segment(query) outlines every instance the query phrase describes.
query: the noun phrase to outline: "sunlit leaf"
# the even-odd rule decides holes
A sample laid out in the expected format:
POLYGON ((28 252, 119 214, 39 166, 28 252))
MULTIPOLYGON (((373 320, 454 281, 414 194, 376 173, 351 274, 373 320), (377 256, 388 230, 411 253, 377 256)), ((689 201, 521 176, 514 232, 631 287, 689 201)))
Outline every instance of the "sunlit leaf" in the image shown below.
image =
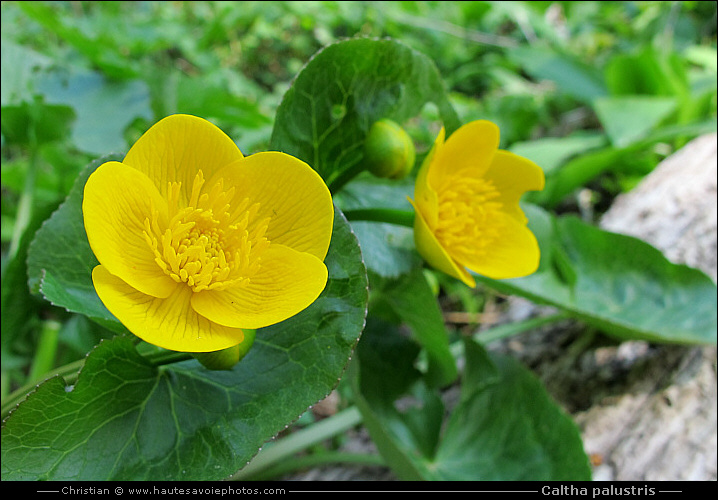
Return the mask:
POLYGON ((148 87, 140 80, 126 81, 111 81, 100 73, 74 68, 66 74, 51 72, 44 75, 37 85, 39 92, 44 95, 47 102, 51 104, 61 104, 71 106, 78 117, 72 132, 72 140, 78 148, 88 153, 101 154, 127 150, 127 143, 124 137, 125 128, 136 118, 152 119, 148 87))
POLYGON ((609 138, 615 147, 623 147, 645 137, 649 132, 655 128, 671 113, 676 109, 677 101, 672 98, 645 96, 624 96, 620 97, 609 97, 597 99, 594 103, 595 110, 609 138))
POLYGON ((515 143, 510 147, 510 151, 521 156, 528 158, 541 167, 545 174, 549 175, 571 158, 606 144, 606 140, 604 134, 587 134, 561 138, 548 137, 530 141, 515 143))
POLYGON ((51 66, 52 62, 50 58, 31 49, 3 38, 0 47, 1 80, 0 93, 0 102, 1 106, 15 105, 32 100, 37 73, 51 66))

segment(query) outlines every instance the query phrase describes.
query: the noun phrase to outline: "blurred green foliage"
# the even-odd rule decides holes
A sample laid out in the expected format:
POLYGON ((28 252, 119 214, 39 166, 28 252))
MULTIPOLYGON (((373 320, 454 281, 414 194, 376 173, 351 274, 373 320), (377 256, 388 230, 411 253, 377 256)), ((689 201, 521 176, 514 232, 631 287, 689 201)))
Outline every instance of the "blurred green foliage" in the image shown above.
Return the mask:
MULTIPOLYGON (((571 137, 575 142, 532 147, 537 159, 585 139, 583 150, 571 147, 568 158, 600 149, 596 136, 610 139, 606 145, 622 150, 661 126, 674 126, 673 136, 650 139, 640 150, 597 161, 590 179, 574 178, 556 194, 544 195, 551 204, 575 203, 564 195, 604 174, 593 186, 603 197, 603 206, 619 191, 630 186, 664 156, 716 117, 716 5, 706 2, 2 2, 2 23, 3 241, 7 241, 15 215, 12 202, 20 194, 28 157, 36 154, 41 174, 36 183, 45 185, 40 200, 61 200, 75 175, 91 156, 122 151, 156 120, 175 112, 193 113, 213 120, 249 153, 267 148, 276 108, 294 76, 319 48, 346 36, 393 37, 430 57, 437 65, 464 123, 477 118, 492 119, 502 128, 502 148, 521 147, 521 142, 571 137), (653 123, 625 123, 623 115, 636 116, 631 106, 654 109, 653 123)), ((416 130, 414 139, 428 143, 436 130, 416 130)))
MULTIPOLYGON (((69 2, 2 2, 2 84, 0 93, 2 142, 2 396, 56 366, 79 360, 109 332, 82 316, 74 315, 31 294, 27 286, 27 248, 40 225, 65 198, 85 164, 105 154, 122 153, 153 123, 171 113, 192 113, 211 120, 235 140, 245 154, 269 149, 278 108, 297 74, 320 48, 347 37, 391 37, 429 57, 435 64, 462 123, 481 118, 495 121, 501 129, 501 146, 536 161, 546 171, 546 189, 528 200, 553 212, 579 213, 592 223, 619 193, 629 190, 664 158, 696 136, 716 129, 716 2, 76 2, 69 2)), ((428 106, 405 126, 416 144, 419 161, 431 145, 443 118, 437 107, 428 106)), ((425 283, 421 275, 410 275, 429 292, 429 285, 442 286, 447 300, 470 314, 482 309, 484 298, 439 277, 439 283, 425 283)), ((369 244, 366 253, 367 266, 405 272, 408 261, 400 257, 390 263, 369 244)), ((373 236, 360 222, 356 228, 362 242, 373 236)), ((352 206, 352 186, 343 193, 345 206, 352 206)), ((400 187, 410 194, 409 182, 400 187)))

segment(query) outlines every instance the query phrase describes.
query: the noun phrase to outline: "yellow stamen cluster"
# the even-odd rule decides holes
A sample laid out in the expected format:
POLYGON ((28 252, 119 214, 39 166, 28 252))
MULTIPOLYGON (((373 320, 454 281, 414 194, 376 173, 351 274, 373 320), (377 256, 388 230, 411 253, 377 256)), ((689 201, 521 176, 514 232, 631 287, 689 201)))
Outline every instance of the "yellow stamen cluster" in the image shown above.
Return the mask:
POLYGON ((435 232, 437 238, 445 248, 450 248, 455 251, 467 254, 483 253, 501 234, 496 215, 501 211, 502 203, 493 200, 501 195, 490 181, 480 179, 463 177, 453 182, 448 183, 447 187, 439 192, 438 207, 438 222, 435 232))
POLYGON ((204 180, 201 169, 194 179, 189 199, 183 204, 181 198, 181 183, 171 182, 168 187, 168 208, 169 222, 166 228, 160 227, 158 210, 153 209, 152 220, 146 217, 144 236, 155 255, 155 261, 165 273, 177 282, 184 282, 196 292, 204 290, 216 290, 247 282, 259 269, 262 254, 270 244, 265 235, 270 218, 255 221, 259 208, 259 203, 250 204, 249 200, 243 199, 233 207, 234 187, 225 192, 222 179, 216 182, 209 191, 200 195, 204 180))

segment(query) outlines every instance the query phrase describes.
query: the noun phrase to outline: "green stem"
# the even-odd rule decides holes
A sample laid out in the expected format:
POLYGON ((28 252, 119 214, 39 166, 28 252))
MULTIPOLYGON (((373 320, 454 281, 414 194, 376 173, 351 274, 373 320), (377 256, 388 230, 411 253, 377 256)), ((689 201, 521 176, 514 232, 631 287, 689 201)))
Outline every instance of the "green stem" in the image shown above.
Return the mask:
POLYGON ((56 355, 61 325, 58 321, 49 320, 43 322, 38 342, 33 359, 31 369, 28 376, 29 380, 36 380, 53 369, 56 355))
POLYGON ((565 312, 560 312, 555 314, 536 318, 529 319, 514 323, 498 326, 474 335, 474 339, 484 345, 486 345, 492 342, 513 336, 538 327, 565 319, 571 316, 565 312))
POLYGON ((11 377, 9 372, 5 370, 2 370, 0 378, 0 394, 3 401, 9 393, 11 384, 11 377))
POLYGON ((315 423, 302 430, 294 432, 286 437, 265 446, 248 465, 231 477, 232 480, 243 480, 252 479, 288 459, 298 452, 332 437, 340 434, 361 423, 362 419, 360 412, 356 407, 351 407, 330 417, 315 423))
POLYGON ((380 455, 360 453, 351 453, 332 451, 324 451, 319 453, 314 453, 310 455, 293 457, 290 461, 275 464, 254 474, 244 480, 266 480, 276 478, 299 470, 328 465, 341 464, 352 464, 368 466, 386 466, 386 463, 380 455))
POLYGON ((30 155, 25 179, 22 192, 18 203, 18 207, 11 240, 8 251, 8 260, 12 259, 16 254, 19 249, 21 239, 32 218, 33 210, 35 182, 38 166, 38 159, 37 146, 30 147, 30 155))
POLYGON ((144 357, 153 365, 156 366, 160 366, 194 359, 190 353, 184 352, 167 351, 165 352, 161 352, 150 354, 144 357))
POLYGON ((351 221, 360 221, 383 222, 409 227, 413 227, 415 215, 413 211, 409 211, 396 209, 374 208, 368 209, 356 209, 344 211, 344 215, 351 221))

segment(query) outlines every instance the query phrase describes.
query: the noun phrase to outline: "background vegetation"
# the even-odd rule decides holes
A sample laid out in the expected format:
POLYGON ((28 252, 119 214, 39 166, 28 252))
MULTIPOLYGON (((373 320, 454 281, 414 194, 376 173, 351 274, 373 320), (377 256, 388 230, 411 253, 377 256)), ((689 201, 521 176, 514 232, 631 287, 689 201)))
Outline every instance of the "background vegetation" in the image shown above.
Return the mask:
MULTIPOLYGON (((25 263, 28 246, 40 224, 62 203, 85 164, 108 153, 122 153, 153 123, 171 113, 191 113, 211 120, 237 141, 245 155, 269 149, 277 109, 292 80, 321 47, 347 37, 391 37, 428 56, 438 68, 462 123, 477 119, 491 119, 501 127, 501 146, 535 160, 546 171, 547 187, 527 200, 555 214, 574 213, 592 224, 619 194, 629 190, 663 159, 697 135, 716 129, 716 3, 706 2, 2 2, 2 397, 35 380, 55 367, 78 361, 108 332, 83 317, 54 306, 29 291, 25 263)), ((443 305, 469 313, 480 312, 493 295, 482 289, 473 292, 440 277, 443 305)), ((426 152, 440 126, 438 110, 426 106, 421 117, 406 124, 420 156, 426 152)))

